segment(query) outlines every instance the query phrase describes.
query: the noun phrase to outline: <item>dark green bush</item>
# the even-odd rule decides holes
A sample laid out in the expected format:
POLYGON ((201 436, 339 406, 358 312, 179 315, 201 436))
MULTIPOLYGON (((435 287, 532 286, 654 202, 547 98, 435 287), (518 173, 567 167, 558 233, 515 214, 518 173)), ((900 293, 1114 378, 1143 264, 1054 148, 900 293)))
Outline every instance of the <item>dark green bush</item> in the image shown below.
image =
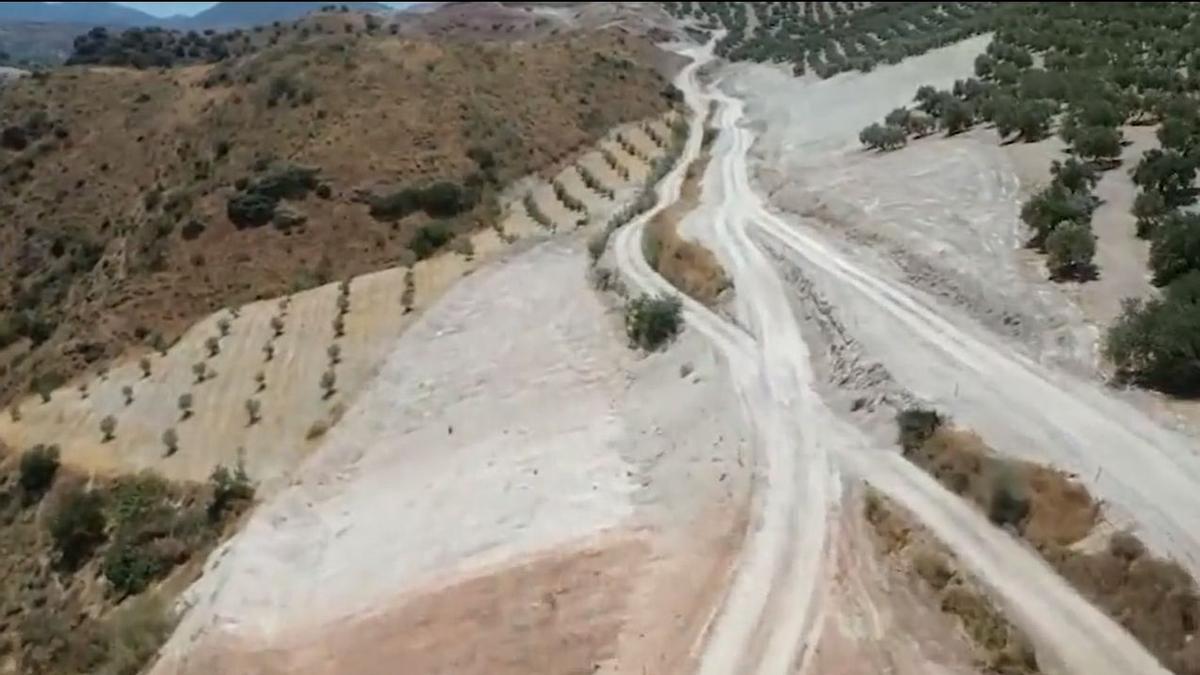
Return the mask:
POLYGON ((47 445, 38 444, 26 451, 20 459, 19 472, 19 481, 26 502, 31 503, 38 500, 50 488, 58 469, 60 462, 60 451, 58 445, 47 445))
POLYGON ((277 199, 255 192, 239 192, 232 196, 227 203, 227 216, 239 229, 262 226, 270 222, 274 215, 277 204, 277 199))
POLYGON ((655 350, 674 337, 682 327, 682 303, 677 297, 664 295, 656 297, 644 294, 627 303, 625 310, 625 323, 627 334, 635 345, 646 350, 655 350))
POLYGON ((104 502, 101 494, 79 487, 74 487, 63 495, 61 502, 49 521, 49 530, 59 557, 59 563, 68 570, 75 570, 90 557, 95 548, 105 540, 106 519, 104 512, 104 502))
POLYGON ((425 225, 418 229, 408 246, 412 250, 419 260, 427 258, 435 253, 455 236, 446 223, 434 222, 425 225))
POLYGON ((212 488, 212 496, 207 509, 208 516, 211 522, 220 522, 231 508, 248 505, 254 499, 255 489, 243 467, 240 463, 233 471, 223 466, 218 466, 210 476, 210 484, 212 488))
POLYGON ((441 181, 422 188, 403 188, 384 195, 377 195, 370 200, 370 214, 378 220, 399 220, 419 210, 434 218, 449 218, 469 210, 475 206, 478 196, 475 192, 446 181, 441 181))

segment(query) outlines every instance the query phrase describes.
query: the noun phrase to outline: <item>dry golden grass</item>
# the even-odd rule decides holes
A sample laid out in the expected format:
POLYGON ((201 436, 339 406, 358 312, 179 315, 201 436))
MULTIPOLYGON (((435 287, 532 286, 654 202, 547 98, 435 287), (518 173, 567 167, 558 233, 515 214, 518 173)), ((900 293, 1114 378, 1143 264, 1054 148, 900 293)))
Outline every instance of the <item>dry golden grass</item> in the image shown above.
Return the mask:
POLYGON ((1128 533, 1113 534, 1102 551, 1086 550, 1082 543, 1100 521, 1099 505, 1084 487, 1062 471, 1036 464, 1000 457, 972 432, 940 424, 918 446, 906 448, 905 456, 937 479, 944 486, 976 504, 983 512, 993 511, 998 490, 1005 490, 1027 504, 1027 513, 1011 526, 1084 596, 1121 624, 1169 669, 1178 674, 1200 674, 1200 588, 1178 563, 1149 555, 1139 539, 1128 533))
POLYGON ((701 244, 684 239, 678 232, 679 222, 699 204, 700 183, 711 154, 706 150, 688 167, 679 200, 658 212, 649 222, 644 232, 644 245, 648 258, 658 272, 674 286, 695 299, 711 307, 730 283, 728 278, 714 254, 701 244))
POLYGON ((1016 627, 1008 621, 987 595, 978 581, 960 567, 952 552, 938 541, 901 507, 874 489, 866 488, 864 515, 872 527, 870 531, 881 553, 895 560, 906 572, 926 585, 932 596, 931 600, 944 612, 958 618, 963 631, 969 637, 981 666, 988 671, 1009 675, 1026 675, 1040 672, 1035 653, 1027 637, 1016 627))

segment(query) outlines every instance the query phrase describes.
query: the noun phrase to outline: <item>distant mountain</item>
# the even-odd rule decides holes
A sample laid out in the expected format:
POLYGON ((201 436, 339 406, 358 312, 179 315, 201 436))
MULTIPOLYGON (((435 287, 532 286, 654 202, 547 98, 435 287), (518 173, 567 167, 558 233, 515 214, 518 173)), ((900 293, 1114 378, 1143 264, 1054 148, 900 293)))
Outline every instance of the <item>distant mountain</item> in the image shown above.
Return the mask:
POLYGON ((118 26, 149 25, 158 21, 153 16, 137 10, 110 2, 79 2, 59 3, 37 2, 2 2, 0 6, 0 23, 27 22, 60 23, 118 26))
POLYGON ((111 2, 0 2, 0 24, 23 23, 68 23, 88 26, 101 25, 112 27, 137 26, 159 26, 182 29, 221 29, 244 28, 280 21, 291 21, 330 5, 340 6, 345 5, 351 9, 376 12, 389 10, 388 6, 375 2, 327 2, 221 2, 191 17, 177 16, 161 18, 111 2))
POLYGON ((291 21, 330 5, 345 6, 355 10, 377 12, 390 10, 387 6, 377 2, 326 2, 221 2, 173 26, 189 28, 205 28, 224 29, 269 24, 275 21, 291 21))

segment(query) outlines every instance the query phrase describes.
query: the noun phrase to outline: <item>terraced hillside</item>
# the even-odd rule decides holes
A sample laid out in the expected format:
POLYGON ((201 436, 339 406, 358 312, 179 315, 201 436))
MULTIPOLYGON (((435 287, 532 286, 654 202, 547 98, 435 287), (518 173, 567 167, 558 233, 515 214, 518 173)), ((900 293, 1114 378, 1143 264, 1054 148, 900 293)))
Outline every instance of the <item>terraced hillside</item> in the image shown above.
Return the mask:
POLYGON ((648 41, 615 28, 553 34, 527 42, 463 42, 394 36, 364 15, 332 13, 282 32, 272 45, 216 64, 157 70, 105 67, 69 67, 5 87, 0 122, 5 137, 0 153, 0 349, 0 402, 30 387, 49 390, 133 347, 148 352, 171 345, 191 323, 210 312, 418 260, 478 229, 492 227, 501 214, 498 196, 510 182, 536 171, 551 176, 618 123, 651 117, 668 109, 674 95, 653 65, 662 59, 648 41))
POLYGON ((170 478, 202 480, 217 466, 241 462, 251 477, 269 483, 289 473, 324 437, 375 376, 398 336, 455 281, 506 251, 513 242, 586 227, 604 229, 639 198, 652 165, 671 153, 671 126, 680 116, 672 114, 619 126, 549 179, 529 175, 515 186, 505 212, 489 226, 460 237, 453 246, 407 265, 395 266, 296 293, 220 310, 191 325, 173 346, 120 358, 96 374, 87 372, 54 390, 18 397, 0 419, 0 438, 14 448, 57 445, 68 465, 105 474, 152 469, 170 478))

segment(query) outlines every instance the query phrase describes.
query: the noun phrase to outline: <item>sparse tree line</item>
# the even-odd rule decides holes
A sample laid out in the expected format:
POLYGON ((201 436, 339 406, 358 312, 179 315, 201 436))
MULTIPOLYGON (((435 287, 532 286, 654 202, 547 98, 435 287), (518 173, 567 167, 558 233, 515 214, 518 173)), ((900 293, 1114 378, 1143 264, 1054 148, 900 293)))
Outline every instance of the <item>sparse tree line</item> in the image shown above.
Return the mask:
POLYGON ((794 74, 802 75, 810 71, 823 79, 848 71, 870 72, 879 64, 894 64, 909 56, 914 56, 991 29, 996 3, 870 3, 829 2, 813 3, 666 2, 665 9, 677 17, 690 18, 709 30, 724 28, 729 32, 716 45, 716 54, 732 60, 791 63, 794 74), (758 27, 752 32, 748 30, 749 14, 755 11, 758 27))
MULTIPOLYGON (((949 136, 979 123, 991 123, 1002 140, 1033 142, 1055 133, 1067 144, 1068 159, 1053 162, 1051 182, 1022 205, 1021 218, 1031 230, 1030 245, 1046 253, 1051 277, 1086 279, 1095 274, 1091 216, 1100 203, 1093 190, 1104 172, 1120 166, 1125 141, 1122 126, 1157 124, 1157 144, 1127 169, 1139 191, 1132 208, 1138 236, 1150 239, 1150 266, 1154 284, 1163 289, 1161 298, 1125 302, 1124 311, 1108 332, 1105 351, 1122 377, 1179 394, 1200 394, 1200 216, 1193 211, 1198 195, 1195 183, 1200 160, 1200 59, 1194 47, 1200 37, 1200 8, 1186 4, 1134 3, 1045 3, 1005 5, 995 12, 995 39, 975 61, 975 77, 956 82, 951 92, 922 86, 915 98, 917 109, 930 115, 949 136)), ((911 134, 896 111, 884 123, 863 129, 863 144, 883 150, 900 147, 911 134)))
MULTIPOLYGON (((351 280, 344 280, 338 284, 338 294, 335 301, 336 311, 331 323, 333 340, 326 350, 330 363, 317 382, 323 399, 329 399, 336 391, 337 378, 336 367, 342 363, 343 350, 338 340, 345 336, 345 319, 350 309, 351 280)), ((240 310, 233 308, 214 322, 218 333, 203 339, 203 358, 192 364, 193 386, 200 386, 218 375, 209 363, 221 353, 222 340, 232 335, 234 320, 240 316, 240 310)), ((277 313, 269 318, 270 336, 263 346, 264 362, 271 362, 276 354, 276 340, 284 335, 291 298, 286 296, 279 300, 277 313)), ((244 401, 248 427, 261 421, 262 405, 259 395, 267 389, 268 383, 265 372, 260 370, 253 375, 254 388, 251 396, 244 401)), ((178 423, 183 423, 192 418, 195 407, 195 395, 193 391, 186 391, 177 396, 176 405, 180 413, 178 423)), ((107 443, 116 438, 120 419, 114 414, 106 414, 98 421, 102 442, 107 443)), ((175 425, 163 431, 161 439, 168 457, 178 451, 180 438, 175 425)), ((405 287, 401 299, 406 312, 411 311, 414 292, 412 275, 410 270, 405 279, 405 287)), ((150 356, 143 356, 137 361, 142 380, 148 380, 155 370, 150 356)), ((123 404, 127 407, 135 402, 135 388, 133 383, 121 386, 123 404)), ((13 422, 22 421, 21 407, 15 403, 8 409, 13 422)), ((90 395, 85 382, 78 387, 81 397, 85 399, 90 395)), ((52 388, 47 388, 42 397, 43 403, 51 401, 52 388)), ((100 376, 104 380, 108 374, 104 372, 100 376)))

